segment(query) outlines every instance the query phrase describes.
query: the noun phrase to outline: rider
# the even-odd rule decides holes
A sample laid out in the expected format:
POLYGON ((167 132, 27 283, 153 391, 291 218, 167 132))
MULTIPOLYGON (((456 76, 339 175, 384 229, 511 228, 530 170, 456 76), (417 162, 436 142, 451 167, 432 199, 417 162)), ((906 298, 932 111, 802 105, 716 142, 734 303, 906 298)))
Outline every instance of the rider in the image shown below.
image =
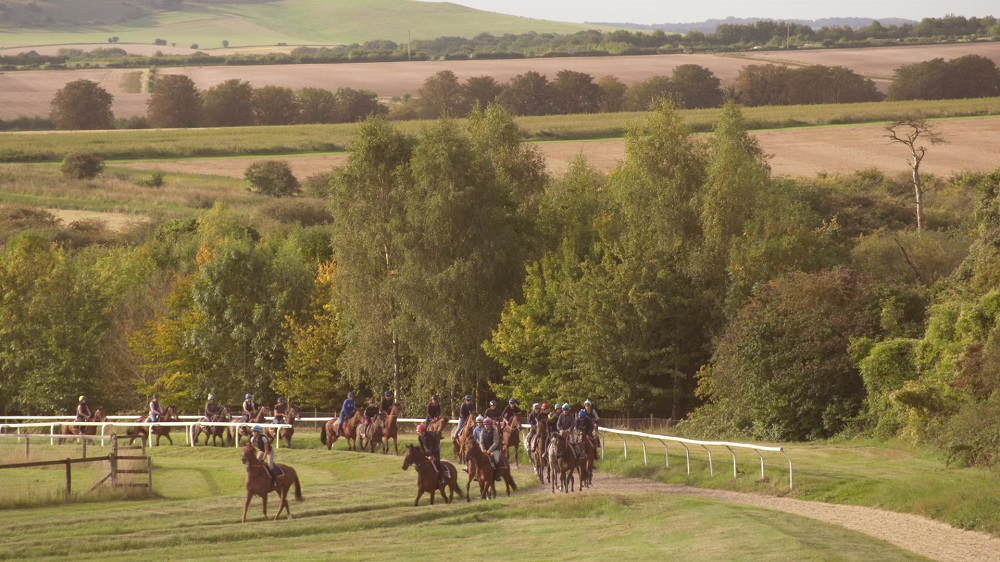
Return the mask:
POLYGON ((543 423, 547 416, 546 412, 542 410, 542 405, 538 403, 534 403, 531 411, 528 416, 528 421, 530 428, 527 439, 528 447, 528 451, 532 453, 534 446, 533 440, 537 430, 537 423, 543 423))
POLYGON ((275 405, 273 411, 274 416, 273 421, 276 424, 284 424, 286 415, 287 405, 283 397, 278 397, 275 405))
POLYGON ((460 409, 460 414, 458 424, 452 435, 453 439, 460 434, 469 417, 475 414, 475 406, 471 395, 466 395, 463 403, 460 409))
POLYGON ((425 427, 429 426, 432 420, 441 416, 441 405, 436 394, 433 394, 427 408, 427 417, 425 420, 425 427))
MULTIPOLYGON (((547 436, 548 434, 550 442, 558 432, 558 425, 559 417, 557 413, 559 408, 558 404, 553 411, 549 413, 546 422, 547 436)), ((548 457, 548 442, 543 445, 543 457, 547 459, 548 457)))
POLYGON ((426 431, 426 426, 422 423, 418 423, 416 429, 418 436, 418 441, 423 453, 432 463, 439 476, 439 482, 444 483, 450 476, 441 462, 440 457, 440 439, 436 433, 426 431))
POLYGON ((204 410, 204 415, 205 421, 211 421, 209 422, 217 421, 220 411, 218 407, 215 403, 215 399, 214 394, 209 394, 204 410))
POLYGON ((500 418, 500 411, 497 406, 497 400, 491 400, 489 404, 489 408, 483 413, 484 417, 491 418, 495 420, 500 418))
POLYGON ((363 412, 364 424, 366 428, 371 425, 372 420, 378 415, 379 411, 375 401, 375 397, 370 397, 363 412))
MULTIPOLYGON (((78 397, 78 405, 76 411, 76 416, 75 420, 78 422, 87 422, 93 415, 87 403, 86 396, 82 395, 78 397)), ((77 426, 78 431, 82 434, 85 430, 85 426, 77 426)))
POLYGON ((341 435, 345 435, 344 430, 345 421, 356 413, 355 395, 352 391, 348 393, 347 397, 343 403, 339 416, 338 433, 341 435))
POLYGON ((593 427, 592 440, 596 439, 598 427, 598 423, 600 418, 595 408, 593 408, 592 403, 588 398, 584 403, 584 409, 587 415, 592 421, 593 427))
MULTIPOLYGON (((576 425, 576 420, 570 410, 570 406, 567 402, 562 405, 562 412, 558 418, 557 427, 560 432, 569 432, 570 438, 570 442, 574 444, 576 443, 575 429, 576 425)), ((571 452, 576 456, 575 447, 570 447, 571 452)))
POLYGON ((259 452, 258 459, 262 461, 267 457, 268 461, 265 465, 274 487, 278 486, 274 460, 274 450, 271 445, 271 441, 269 437, 263 433, 261 425, 254 425, 252 429, 252 434, 250 442, 259 452))
POLYGON ((505 429, 512 421, 515 415, 521 415, 522 411, 519 407, 516 399, 512 397, 509 399, 507 407, 503 411, 501 415, 502 422, 501 429, 505 429))
POLYGON ((593 439, 594 424, 591 418, 587 414, 586 410, 582 409, 578 412, 578 418, 576 424, 577 431, 580 433, 581 437, 592 443, 593 439))
POLYGON ((388 415, 391 413, 394 403, 392 391, 386 391, 381 401, 379 410, 381 414, 388 415))
POLYGON ((484 430, 484 419, 485 419, 483 415, 478 415, 475 419, 476 426, 473 430, 473 440, 478 443, 481 435, 484 430))
POLYGON ((252 393, 247 393, 245 396, 245 400, 242 405, 242 422, 249 422, 256 414, 256 407, 253 401, 252 393))
POLYGON ((149 404, 149 415, 148 422, 153 423, 158 422, 160 417, 164 414, 163 410, 159 402, 158 394, 153 394, 151 401, 149 404))
POLYGON ((494 469, 497 481, 501 480, 499 467, 500 459, 500 446, 501 440, 498 432, 494 425, 492 418, 486 417, 484 420, 484 429, 479 438, 479 445, 483 452, 487 454, 494 469))

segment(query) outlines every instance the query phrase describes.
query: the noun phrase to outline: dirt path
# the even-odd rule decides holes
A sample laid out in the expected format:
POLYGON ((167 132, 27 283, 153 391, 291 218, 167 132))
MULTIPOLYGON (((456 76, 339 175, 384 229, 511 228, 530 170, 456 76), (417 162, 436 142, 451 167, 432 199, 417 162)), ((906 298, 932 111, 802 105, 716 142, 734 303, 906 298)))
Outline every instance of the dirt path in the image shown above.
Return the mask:
MULTIPOLYGON (((643 479, 622 477, 599 473, 594 474, 594 486, 582 493, 628 492, 633 493, 647 493, 652 492, 703 497, 721 501, 747 505, 784 512, 821 521, 871 536, 920 555, 943 561, 1000 561, 1000 540, 984 533, 963 530, 916 515, 885 511, 873 508, 816 502, 787 498, 659 483, 643 479)), ((549 492, 549 485, 532 488, 536 492, 549 492)))

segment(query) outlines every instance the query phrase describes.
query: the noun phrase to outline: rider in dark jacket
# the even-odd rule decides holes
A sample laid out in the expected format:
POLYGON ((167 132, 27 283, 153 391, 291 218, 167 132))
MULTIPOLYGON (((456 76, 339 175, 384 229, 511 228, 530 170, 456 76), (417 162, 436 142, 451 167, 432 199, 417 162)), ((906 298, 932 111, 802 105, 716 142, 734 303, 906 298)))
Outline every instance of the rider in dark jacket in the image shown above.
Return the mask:
POLYGON ((380 403, 379 411, 383 414, 388 415, 391 413, 394 403, 392 391, 386 391, 380 403))
POLYGON ((256 413, 256 407, 254 403, 252 398, 252 394, 248 393, 245 396, 245 400, 242 406, 242 422, 248 422, 253 418, 256 413))
POLYGON ((206 421, 217 421, 217 418, 220 413, 220 410, 216 404, 214 394, 209 394, 204 410, 204 416, 206 421))
POLYGON ((500 419, 500 415, 501 413, 497 406, 496 400, 491 400, 489 404, 489 408, 484 412, 483 411, 484 418, 490 418, 496 420, 500 419))
POLYGON ((585 410, 580 410, 578 414, 578 418, 575 426, 582 436, 592 440, 593 436, 594 425, 592 419, 587 414, 585 410))
MULTIPOLYGON (((87 400, 85 396, 81 395, 78 400, 78 406, 76 410, 76 422, 87 422, 93 415, 87 403, 87 400)), ((86 426, 77 426, 78 430, 82 435, 85 431, 86 426)))
POLYGON ((514 416, 522 414, 522 412, 518 405, 516 398, 510 398, 508 402, 508 406, 504 409, 501 415, 502 422, 500 430, 505 429, 508 424, 510 424, 514 416))
POLYGON ((430 425, 432 420, 441 416, 441 405, 439 401, 437 395, 432 395, 431 399, 427 407, 427 417, 425 420, 425 427, 430 425))
POLYGON ((426 430, 425 424, 418 424, 417 429, 419 444, 425 456, 432 460, 433 464, 439 475, 439 481, 444 482, 449 476, 440 459, 440 439, 436 433, 426 430))
POLYGON ((379 411, 374 398, 370 398, 365 409, 363 413, 364 423, 366 427, 370 425, 373 419, 377 416, 379 411))
POLYGON ((279 424, 285 423, 286 412, 287 410, 287 405, 283 397, 278 397, 275 405, 273 411, 273 419, 274 423, 279 424))
POLYGON ((475 415, 476 411, 475 406, 471 395, 466 395, 460 410, 459 420, 456 428, 453 433, 453 438, 457 436, 468 422, 468 418, 475 415))
POLYGON ((533 450, 534 446, 533 439, 537 431, 537 423, 545 423, 547 415, 541 409, 541 404, 536 403, 532 405, 532 410, 528 415, 528 421, 530 428, 527 439, 529 453, 533 450))

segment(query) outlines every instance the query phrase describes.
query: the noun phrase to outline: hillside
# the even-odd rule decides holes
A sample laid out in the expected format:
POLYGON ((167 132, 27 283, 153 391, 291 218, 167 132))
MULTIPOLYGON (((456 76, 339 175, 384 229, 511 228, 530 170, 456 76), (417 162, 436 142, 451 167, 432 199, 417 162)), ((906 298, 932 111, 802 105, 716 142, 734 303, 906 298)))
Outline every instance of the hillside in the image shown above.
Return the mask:
POLYGON ((405 42, 408 36, 413 39, 431 39, 444 36, 472 37, 481 33, 572 33, 595 26, 544 21, 480 11, 448 3, 433 3, 410 0, 335 0, 215 1, 129 0, 110 2, 103 0, 4 0, 0 5, 0 47, 13 47, 104 42, 115 36, 122 43, 152 44, 156 38, 178 46, 198 45, 201 49, 221 47, 224 40, 231 46, 288 44, 292 45, 361 43, 377 39, 405 42))

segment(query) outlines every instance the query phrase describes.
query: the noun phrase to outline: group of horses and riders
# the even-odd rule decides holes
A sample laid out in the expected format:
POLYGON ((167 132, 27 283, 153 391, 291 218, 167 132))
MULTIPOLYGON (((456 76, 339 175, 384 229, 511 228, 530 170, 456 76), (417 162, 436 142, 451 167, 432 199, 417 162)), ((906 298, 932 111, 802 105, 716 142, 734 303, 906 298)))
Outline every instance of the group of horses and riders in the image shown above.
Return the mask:
POLYGON ((342 437, 347 441, 350 450, 370 450, 373 454, 377 447, 381 447, 383 454, 388 452, 389 442, 392 438, 395 453, 399 455, 397 419, 401 413, 401 406, 399 400, 395 399, 392 391, 386 391, 378 404, 374 397, 369 398, 364 408, 359 409, 355 400, 355 393, 350 391, 343 403, 337 418, 329 420, 323 427, 320 437, 321 441, 329 450, 338 439, 342 437))

